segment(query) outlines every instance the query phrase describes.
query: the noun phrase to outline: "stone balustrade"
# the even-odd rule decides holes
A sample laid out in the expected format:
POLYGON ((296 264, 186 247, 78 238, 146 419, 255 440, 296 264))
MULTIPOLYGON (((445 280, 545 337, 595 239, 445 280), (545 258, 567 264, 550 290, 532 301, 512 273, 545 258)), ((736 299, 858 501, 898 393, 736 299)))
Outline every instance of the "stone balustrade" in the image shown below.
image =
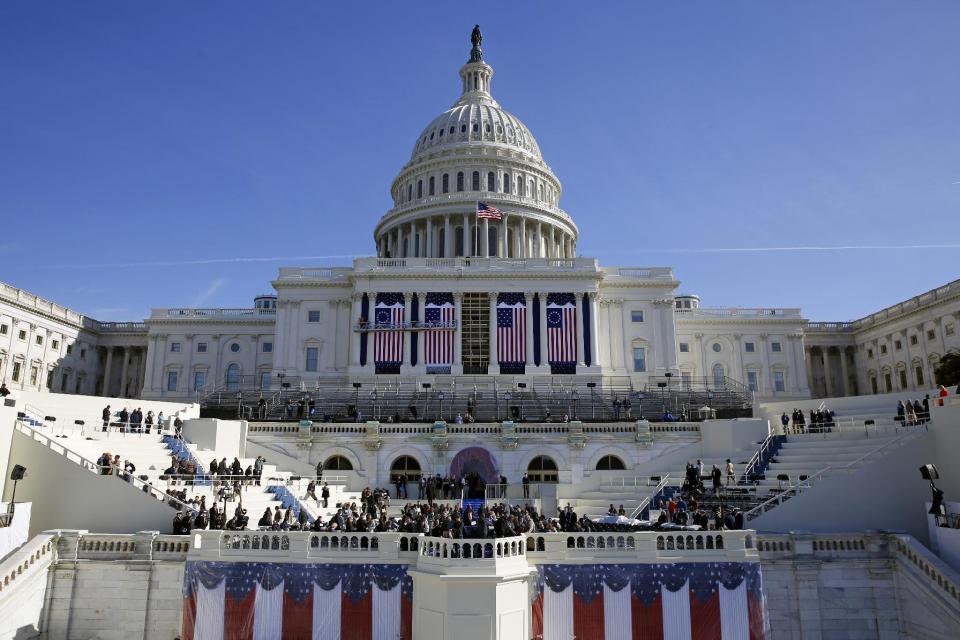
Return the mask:
POLYGON ((56 542, 56 534, 51 532, 36 536, 15 551, 0 564, 0 599, 8 592, 17 586, 17 581, 37 571, 45 571, 54 559, 56 542))

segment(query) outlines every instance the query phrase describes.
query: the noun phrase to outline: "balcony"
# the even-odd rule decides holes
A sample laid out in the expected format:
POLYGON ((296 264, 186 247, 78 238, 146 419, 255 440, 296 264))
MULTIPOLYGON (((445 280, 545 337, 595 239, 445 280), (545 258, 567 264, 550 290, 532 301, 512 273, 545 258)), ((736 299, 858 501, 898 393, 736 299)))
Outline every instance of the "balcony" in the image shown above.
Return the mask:
POLYGON ((498 192, 480 191, 462 191, 451 193, 422 197, 410 202, 401 204, 388 211, 383 217, 378 225, 378 230, 383 227, 385 223, 407 212, 447 205, 465 207, 465 209, 449 211, 451 215, 463 213, 470 215, 475 213, 477 200, 487 202, 504 209, 508 217, 511 212, 505 208, 511 205, 539 211, 546 211, 565 221, 575 228, 572 218, 563 209, 551 205, 547 202, 533 198, 498 192))
POLYGON ((747 308, 725 307, 709 308, 701 307, 694 309, 674 309, 675 313, 680 314, 682 319, 775 319, 791 319, 802 320, 800 308, 747 308))
POLYGON ((156 308, 151 310, 151 319, 196 319, 213 318, 217 319, 230 318, 239 320, 252 319, 272 319, 276 314, 276 309, 240 308, 156 308))

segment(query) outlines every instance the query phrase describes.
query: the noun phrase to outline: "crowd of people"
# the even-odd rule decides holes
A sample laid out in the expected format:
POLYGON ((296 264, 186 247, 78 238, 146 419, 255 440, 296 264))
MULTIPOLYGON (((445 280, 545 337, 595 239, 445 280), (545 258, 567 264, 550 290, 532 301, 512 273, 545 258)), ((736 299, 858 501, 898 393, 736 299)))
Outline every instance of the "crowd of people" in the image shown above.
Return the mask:
POLYGON ((930 397, 928 393, 922 401, 917 399, 904 401, 902 400, 898 401, 896 412, 896 420, 903 426, 911 426, 924 424, 930 420, 930 397))
MULTIPOLYGON (((122 432, 150 434, 155 425, 158 433, 162 430, 167 418, 161 410, 156 416, 151 410, 144 414, 140 407, 130 411, 124 406, 115 416, 109 404, 102 411, 102 431, 106 432, 111 427, 116 427, 122 432)), ((182 437, 183 422, 178 414, 174 419, 173 424, 176 438, 182 437)))
POLYGON ((802 409, 795 409, 789 416, 785 411, 780 418, 784 433, 800 434, 808 432, 815 433, 826 431, 831 431, 835 426, 835 412, 828 408, 809 409, 809 422, 806 415, 802 409))

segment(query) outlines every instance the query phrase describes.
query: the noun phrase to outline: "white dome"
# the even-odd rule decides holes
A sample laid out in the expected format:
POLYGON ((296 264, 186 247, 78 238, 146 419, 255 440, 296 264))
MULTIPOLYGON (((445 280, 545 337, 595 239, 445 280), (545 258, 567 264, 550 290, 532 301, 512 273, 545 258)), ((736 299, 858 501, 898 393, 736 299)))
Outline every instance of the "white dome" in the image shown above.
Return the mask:
POLYGON ((415 143, 411 157, 412 161, 424 154, 463 145, 501 146, 507 149, 524 152, 539 162, 543 161, 539 146, 528 128, 517 118, 502 108, 492 99, 485 99, 462 100, 433 120, 422 132, 415 143))

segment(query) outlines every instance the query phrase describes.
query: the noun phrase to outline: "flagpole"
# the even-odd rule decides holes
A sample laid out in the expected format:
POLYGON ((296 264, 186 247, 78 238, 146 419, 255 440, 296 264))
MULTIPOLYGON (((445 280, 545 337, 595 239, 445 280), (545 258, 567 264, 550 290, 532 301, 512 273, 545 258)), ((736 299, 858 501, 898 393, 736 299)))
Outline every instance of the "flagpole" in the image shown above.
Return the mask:
POLYGON ((479 257, 479 200, 475 204, 475 237, 474 252, 473 250, 474 257, 479 257))

